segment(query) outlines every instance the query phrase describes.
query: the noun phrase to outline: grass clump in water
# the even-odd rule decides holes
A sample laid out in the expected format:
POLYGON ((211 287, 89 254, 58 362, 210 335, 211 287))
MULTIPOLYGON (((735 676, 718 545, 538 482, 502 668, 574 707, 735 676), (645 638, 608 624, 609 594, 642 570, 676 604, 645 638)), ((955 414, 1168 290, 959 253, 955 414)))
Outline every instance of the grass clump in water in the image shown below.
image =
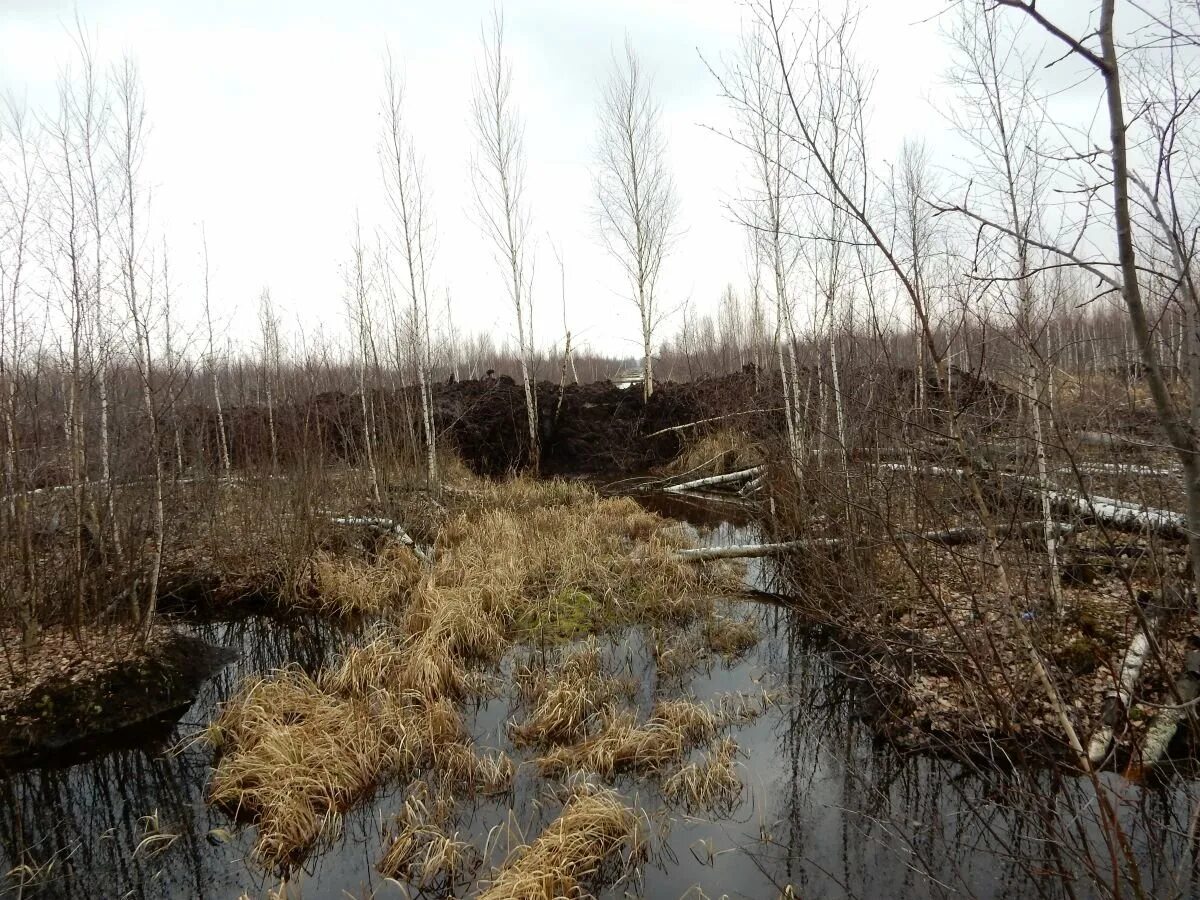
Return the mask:
POLYGON ((532 710, 524 723, 510 726, 510 733, 515 743, 522 745, 536 744, 542 746, 574 742, 584 738, 592 725, 611 713, 613 701, 622 696, 632 696, 636 691, 636 684, 607 676, 603 670, 600 650, 593 638, 568 654, 560 664, 552 669, 528 668, 518 680, 523 683, 524 692, 532 703, 532 710))
POLYGON ((705 705, 682 699, 662 701, 656 704, 648 720, 639 725, 631 712, 611 714, 597 734, 574 745, 556 748, 538 760, 540 770, 544 775, 557 776, 576 771, 591 771, 607 778, 624 771, 661 773, 670 765, 680 761, 690 747, 711 739, 715 734, 720 723, 717 715, 705 705))
POLYGON ((645 831, 638 816, 616 793, 609 790, 592 788, 578 791, 567 801, 558 817, 530 844, 517 848, 480 896, 480 900, 552 900, 589 895, 584 885, 604 882, 606 864, 619 860, 623 851, 626 867, 645 856, 646 848, 645 831))
POLYGON ((757 627, 752 618, 737 620, 715 615, 705 621, 702 631, 704 642, 709 649, 729 659, 734 659, 741 656, 758 643, 759 635, 757 627))
POLYGON ((667 779, 663 785, 663 794, 670 801, 683 804, 690 810, 731 811, 742 795, 743 786, 734 769, 734 762, 738 749, 736 742, 730 737, 725 737, 717 742, 703 759, 684 766, 667 779))
POLYGON ((321 551, 314 556, 312 564, 313 585, 316 595, 309 603, 320 614, 338 618, 350 618, 367 615, 383 615, 398 608, 405 596, 420 578, 421 570, 419 562, 410 548, 398 545, 388 548, 372 561, 358 560, 321 551))
POLYGON ((428 769, 487 791, 502 789, 504 779, 511 779, 512 765, 507 757, 481 758, 471 751, 459 712, 447 698, 431 698, 402 682, 404 652, 385 631, 367 644, 349 652, 338 667, 313 678, 292 668, 249 684, 227 703, 204 737, 219 755, 210 789, 209 800, 239 818, 252 818, 259 831, 253 855, 266 867, 286 873, 340 834, 343 814, 388 781, 415 777, 428 769))
POLYGON ((376 868, 385 877, 412 882, 418 890, 450 893, 453 885, 474 871, 480 862, 478 851, 468 842, 460 840, 457 833, 448 834, 448 826, 453 817, 454 800, 445 793, 431 790, 426 782, 419 782, 384 835, 388 848, 376 868))

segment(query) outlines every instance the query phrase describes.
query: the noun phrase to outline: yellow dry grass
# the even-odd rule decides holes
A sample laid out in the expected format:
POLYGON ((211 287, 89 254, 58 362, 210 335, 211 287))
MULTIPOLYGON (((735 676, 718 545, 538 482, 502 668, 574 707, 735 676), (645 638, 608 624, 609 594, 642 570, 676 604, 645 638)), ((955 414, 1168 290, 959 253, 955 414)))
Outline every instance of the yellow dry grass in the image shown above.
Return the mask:
POLYGON ((752 619, 736 619, 715 615, 705 621, 702 632, 705 643, 709 649, 728 658, 736 658, 755 646, 759 639, 758 628, 752 619))
POLYGON ((732 472, 762 464, 765 460, 761 447, 754 443, 744 434, 733 429, 723 428, 702 435, 690 441, 680 456, 666 467, 667 474, 692 474, 696 477, 732 472))
POLYGON ((594 722, 598 721, 611 710, 613 701, 622 696, 632 696, 636 691, 636 684, 607 676, 602 669, 601 652, 594 638, 590 638, 580 646, 570 651, 558 666, 551 668, 528 668, 518 679, 526 696, 532 703, 532 710, 524 722, 510 726, 510 733, 515 744, 549 745, 581 740, 594 722))
POLYGON ((734 769, 734 760, 737 754, 738 746, 732 738, 726 737, 718 741, 702 759, 684 766, 668 778, 663 785, 663 794, 670 801, 684 804, 688 809, 729 810, 736 805, 742 793, 743 786, 734 769))
POLYGON ((701 638, 691 631, 673 631, 665 635, 656 631, 651 647, 659 679, 666 681, 679 681, 706 657, 707 651, 701 638))
POLYGON ((225 705, 204 736, 220 755, 210 788, 210 801, 239 817, 251 817, 259 829, 254 855, 266 867, 285 873, 340 834, 342 815, 386 781, 413 777, 426 768, 441 772, 450 780, 489 792, 505 788, 514 768, 507 757, 477 757, 469 747, 460 714, 447 698, 434 698, 405 686, 397 677, 402 674, 404 653, 387 632, 381 632, 370 642, 349 652, 338 666, 314 679, 293 668, 250 683, 225 705))
POLYGON ((557 747, 538 760, 539 769, 544 775, 559 776, 578 771, 591 771, 607 778, 624 771, 660 773, 670 765, 681 760, 689 748, 712 738, 720 723, 719 716, 706 706, 688 700, 678 699, 662 701, 655 705, 648 720, 639 725, 631 712, 621 712, 610 715, 598 733, 574 745, 557 747))
POLYGON ((585 885, 602 881, 604 864, 617 859, 623 850, 627 864, 645 854, 645 832, 637 815, 612 790, 594 789, 579 791, 568 800, 559 816, 530 844, 517 849, 495 875, 490 884, 479 896, 481 900, 549 900, 587 896, 585 885))
POLYGON ((353 559, 320 551, 313 558, 313 578, 316 595, 310 602, 315 611, 328 616, 347 618, 366 615, 382 615, 397 609, 421 575, 420 563, 411 549, 400 544, 386 549, 371 561, 353 559))
POLYGON ((390 827, 385 832, 388 848, 376 869, 386 877, 408 880, 419 890, 448 886, 478 866, 479 856, 473 845, 460 839, 457 833, 447 833, 454 811, 454 800, 444 791, 431 790, 428 783, 419 781, 390 827))
MULTIPOLYGON (((726 569, 683 563, 675 557, 676 539, 663 529, 663 521, 628 499, 602 499, 587 487, 517 480, 501 484, 477 483, 463 509, 449 517, 438 539, 434 561, 420 576, 344 570, 327 576, 327 587, 343 607, 368 609, 374 587, 409 590, 402 616, 315 679, 287 670, 250 684, 224 706, 206 736, 219 753, 210 800, 255 822, 260 830, 254 856, 271 868, 286 872, 340 832, 342 815, 381 785, 434 770, 460 790, 503 791, 512 779, 512 762, 505 757, 478 757, 471 748, 454 702, 466 696, 478 680, 472 662, 494 663, 515 640, 545 641, 548 629, 566 620, 584 631, 631 622, 684 623, 711 610, 711 595, 736 586, 726 569)), ((649 722, 599 752, 596 762, 610 768, 630 765, 643 756, 652 767, 681 758, 685 745, 711 738, 713 713, 685 702, 680 708, 663 705, 649 722)), ((537 712, 535 728, 568 740, 582 734, 591 713, 587 705, 601 694, 588 689, 572 697, 560 693, 537 712)), ((582 655, 574 664, 577 684, 590 684, 582 655)))

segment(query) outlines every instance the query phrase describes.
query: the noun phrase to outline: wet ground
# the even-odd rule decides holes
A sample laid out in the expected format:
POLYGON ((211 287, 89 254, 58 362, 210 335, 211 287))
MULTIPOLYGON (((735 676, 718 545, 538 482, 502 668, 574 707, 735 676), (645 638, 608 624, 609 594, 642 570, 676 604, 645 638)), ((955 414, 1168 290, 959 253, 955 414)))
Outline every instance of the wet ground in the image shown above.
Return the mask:
MULTIPOLYGON (((741 601, 728 614, 753 616, 763 639, 736 663, 709 660, 682 683, 660 685, 642 632, 635 628, 602 638, 611 670, 636 678, 643 711, 659 693, 711 700, 726 693, 783 690, 786 697, 754 722, 731 731, 741 750, 738 772, 745 787, 740 804, 727 815, 689 814, 666 806, 653 779, 622 777, 614 785, 663 829, 639 878, 607 889, 604 896, 686 897, 776 897, 788 889, 802 897, 1045 897, 1097 895, 1088 866, 1107 878, 1113 863, 1097 828, 1096 797, 1089 783, 1045 770, 1015 771, 927 756, 904 756, 878 740, 860 717, 862 691, 811 636, 807 624, 783 605, 741 601)), ((127 738, 130 745, 72 765, 29 770, 0 781, 0 872, 16 869, 0 887, 20 897, 218 897, 259 896, 278 884, 247 860, 253 837, 204 804, 212 754, 190 741, 243 677, 292 663, 314 671, 355 636, 318 623, 251 617, 237 621, 187 625, 188 630, 239 652, 240 658, 208 683, 178 725, 127 738)), ((1127 853, 1137 860, 1144 892, 1157 898, 1194 894, 1192 851, 1200 784, 1180 779, 1150 789, 1105 776, 1106 797, 1132 837, 1127 853)), ((311 862, 288 897, 323 898, 412 896, 413 890, 383 880, 373 870, 381 855, 380 826, 404 801, 401 786, 347 817, 344 840, 311 862)), ((505 851, 505 824, 532 837, 558 812, 544 781, 523 765, 511 795, 459 804, 458 831, 482 848, 490 831, 505 851)), ((468 722, 481 749, 502 748, 523 761, 533 754, 512 749, 505 728, 517 701, 507 693, 469 709, 468 722)), ((735 508, 705 511, 662 510, 691 519, 694 540, 707 544, 751 543, 756 536, 735 508)), ((753 586, 770 587, 770 572, 755 560, 746 575, 753 586)), ((510 655, 504 667, 530 652, 527 648, 510 655)))

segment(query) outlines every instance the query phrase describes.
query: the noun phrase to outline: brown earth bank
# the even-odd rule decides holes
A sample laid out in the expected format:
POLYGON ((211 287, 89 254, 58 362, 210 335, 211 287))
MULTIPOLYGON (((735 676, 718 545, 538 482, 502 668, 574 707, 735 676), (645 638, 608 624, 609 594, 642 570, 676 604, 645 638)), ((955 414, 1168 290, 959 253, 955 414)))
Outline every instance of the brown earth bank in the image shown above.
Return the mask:
MULTIPOLYGON (((681 382, 657 382, 650 400, 644 402, 639 384, 624 389, 609 381, 561 386, 548 380, 536 384, 542 475, 618 476, 645 472, 678 456, 687 435, 679 426, 725 416, 729 425, 758 438, 779 434, 784 426, 780 405, 782 389, 777 377, 747 365, 739 372, 681 382)), ((502 376, 471 380, 438 382, 432 386, 435 425, 441 442, 450 446, 473 472, 494 477, 525 469, 529 461, 529 438, 523 387, 511 378, 502 376)), ((344 392, 325 392, 297 402, 278 405, 272 412, 280 464, 297 464, 317 453, 356 465, 365 457, 362 395, 344 392)), ((384 448, 412 446, 419 433, 419 405, 414 390, 370 390, 367 407, 378 443, 384 448)), ((234 406, 224 412, 233 466, 260 466, 271 461, 270 418, 265 405, 234 406)), ((998 383, 955 369, 951 382, 958 409, 974 416, 985 430, 990 422, 1001 426, 1016 407, 1015 396, 998 383)), ((881 396, 910 397, 915 389, 911 367, 845 373, 847 388, 881 396)), ((217 424, 214 412, 205 406, 181 410, 185 446, 196 448, 199 463, 211 466, 217 458, 217 424)), ((926 379, 925 397, 933 404, 941 393, 931 373, 926 379)))
POLYGON ((53 761, 60 756, 69 757, 79 746, 188 707, 201 684, 232 660, 227 650, 161 626, 144 638, 130 628, 89 629, 74 633, 64 630, 42 635, 35 648, 8 657, 10 664, 0 671, 0 771, 53 761))

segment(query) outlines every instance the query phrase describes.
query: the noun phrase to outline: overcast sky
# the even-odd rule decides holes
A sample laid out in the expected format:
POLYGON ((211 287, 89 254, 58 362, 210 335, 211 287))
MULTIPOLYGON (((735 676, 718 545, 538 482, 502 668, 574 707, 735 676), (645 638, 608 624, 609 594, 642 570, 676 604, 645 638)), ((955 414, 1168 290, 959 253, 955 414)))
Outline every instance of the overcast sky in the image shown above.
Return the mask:
MULTIPOLYGON (((386 0, 209 0, 203 3, 154 0, 82 0, 76 6, 105 61, 129 53, 141 68, 150 124, 144 176, 153 193, 155 230, 168 238, 177 293, 185 305, 196 301, 201 222, 207 228, 215 304, 240 335, 252 332, 258 292, 267 284, 290 323, 334 333, 341 328, 344 268, 356 212, 368 230, 384 215, 376 153, 384 46, 404 65, 413 133, 426 162, 439 236, 433 283, 451 294, 458 329, 492 331, 500 341, 513 334, 512 317, 488 246, 474 223, 468 163, 474 142, 467 119, 481 24, 491 11, 491 2, 386 0)), ((711 312, 727 282, 740 289, 745 280, 745 238, 725 207, 736 196, 743 160, 735 146, 717 134, 731 119, 703 59, 719 64, 735 47, 744 10, 734 0, 670 0, 610 2, 507 2, 505 6, 515 96, 525 121, 533 233, 538 242, 535 325, 539 344, 548 344, 561 333, 559 278, 550 240, 565 252, 570 325, 578 338, 603 351, 634 354, 637 325, 621 276, 599 246, 591 214, 596 100, 612 55, 627 32, 654 74, 681 204, 681 236, 665 268, 660 294, 666 304, 711 312)), ((925 138, 935 149, 948 140, 943 79, 949 62, 937 15, 947 0, 879 0, 864 6, 859 32, 859 54, 878 70, 871 138, 881 160, 893 157, 904 137, 925 138)), ((55 79, 73 56, 71 29, 76 4, 54 0, 0 0, 0 87, 25 98, 31 109, 52 109, 55 79)))

